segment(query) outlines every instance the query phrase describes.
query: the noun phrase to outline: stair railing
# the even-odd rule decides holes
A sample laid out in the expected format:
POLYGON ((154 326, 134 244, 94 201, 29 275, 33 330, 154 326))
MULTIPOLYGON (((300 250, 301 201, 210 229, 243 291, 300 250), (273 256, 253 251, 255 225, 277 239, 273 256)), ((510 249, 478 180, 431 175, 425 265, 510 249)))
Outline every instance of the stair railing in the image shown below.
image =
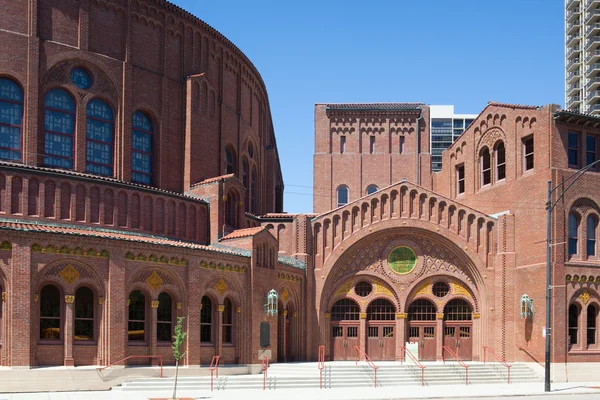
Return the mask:
POLYGON ((378 367, 374 364, 370 357, 363 351, 358 347, 360 346, 354 346, 354 348, 356 352, 356 365, 358 365, 359 357, 360 355, 364 356, 365 361, 366 361, 368 366, 372 368, 374 371, 374 386, 376 389, 377 385, 377 371, 378 367))
POLYGON ((266 355, 265 355, 262 360, 262 370, 264 379, 263 382, 263 390, 266 390, 267 373, 269 366, 269 357, 266 355))
POLYGON ((425 366, 422 365, 418 360, 406 347, 407 346, 401 346, 401 355, 402 353, 401 361, 401 365, 402 365, 406 358, 406 354, 408 354, 411 359, 417 367, 421 369, 421 382, 423 387, 424 385, 424 372, 425 366))
POLYGON ((218 380, 218 368, 220 357, 221 356, 213 356, 212 360, 211 361, 210 367, 209 367, 211 379, 211 383, 210 388, 211 386, 211 391, 213 391, 213 372, 216 371, 216 377, 218 380))
POLYGON ((130 359, 135 358, 140 358, 159 359, 160 363, 160 377, 163 378, 163 358, 162 356, 150 355, 131 355, 108 365, 103 367, 97 368, 96 367, 97 371, 100 371, 115 365, 118 364, 122 363, 130 359))
POLYGON ((324 388, 323 387, 323 372, 324 366, 325 352, 325 348, 322 344, 318 349, 318 368, 320 371, 320 389, 324 388))
POLYGON ((455 358, 459 365, 460 365, 465 368, 466 374, 466 385, 468 385, 468 370, 469 366, 465 364, 459 356, 451 349, 447 346, 442 346, 442 351, 443 361, 444 365, 446 360, 445 353, 446 351, 455 358))
POLYGON ((484 350, 484 364, 486 364, 487 358, 487 352, 489 351, 494 358, 499 361, 502 365, 506 367, 508 371, 508 384, 510 384, 510 370, 511 366, 507 364, 504 360, 502 360, 500 356, 496 353, 490 347, 486 346, 482 346, 484 350))

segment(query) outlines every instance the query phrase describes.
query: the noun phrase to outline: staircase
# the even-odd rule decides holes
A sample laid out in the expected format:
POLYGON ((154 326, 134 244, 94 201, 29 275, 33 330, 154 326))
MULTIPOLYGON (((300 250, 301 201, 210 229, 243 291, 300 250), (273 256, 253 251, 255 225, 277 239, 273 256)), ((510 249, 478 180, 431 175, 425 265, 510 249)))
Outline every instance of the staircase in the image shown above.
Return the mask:
MULTIPOLYGON (((292 363, 272 364, 269 369, 266 386, 267 390, 286 389, 319 388, 320 377, 316 362, 292 363)), ((356 366, 354 362, 327 362, 323 371, 323 388, 374 387, 373 370, 363 363, 356 366)), ((421 385, 421 370, 414 365, 406 364, 402 365, 398 362, 377 362, 377 387, 421 385)), ((438 385, 465 385, 465 369, 456 363, 433 363, 422 363, 425 367, 424 378, 425 386, 438 385)), ((500 364, 486 363, 469 363, 469 384, 507 384, 507 369, 500 364)), ((253 375, 231 375, 214 378, 214 390, 253 389, 263 390, 263 374, 253 375)), ((143 391, 170 390, 173 386, 173 378, 141 378, 123 382, 121 386, 114 387, 113 390, 124 391, 143 391)), ((177 390, 210 390, 210 376, 191 377, 187 376, 179 376, 177 390)), ((514 363, 511 368, 511 383, 538 382, 542 381, 532 369, 522 364, 514 363)))

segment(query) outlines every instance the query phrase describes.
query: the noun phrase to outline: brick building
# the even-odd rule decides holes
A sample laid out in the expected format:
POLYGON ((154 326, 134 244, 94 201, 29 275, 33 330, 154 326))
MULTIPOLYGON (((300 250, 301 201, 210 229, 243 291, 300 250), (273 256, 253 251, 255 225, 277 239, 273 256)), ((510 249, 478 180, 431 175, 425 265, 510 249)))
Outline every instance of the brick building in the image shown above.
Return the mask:
MULTIPOLYGON (((172 362, 170 340, 177 316, 185 317, 187 335, 187 365, 207 364, 217 354, 225 363, 256 364, 265 351, 260 344, 260 323, 269 322, 271 359, 280 361, 316 359, 318 345, 325 345, 327 359, 353 358, 356 345, 376 359, 398 359, 400 346, 408 341, 420 343, 419 357, 427 361, 441 358, 442 346, 450 346, 467 359, 480 360, 484 344, 513 362, 543 359, 545 229, 546 180, 556 183, 599 156, 599 118, 554 109, 490 103, 444 155, 442 171, 431 173, 429 107, 422 103, 324 104, 316 105, 314 216, 282 213, 283 182, 265 86, 256 68, 238 48, 206 23, 164 0, 0 0, 0 38, 5 45, 0 61, 0 366, 108 364, 130 355, 161 355, 172 362), (278 295, 278 315, 264 313, 265 295, 274 288, 278 295), (535 314, 520 318, 520 300, 525 293, 535 301, 535 314)), ((598 255, 599 171, 594 169, 581 178, 558 203, 553 219, 554 323, 554 361, 598 361, 599 261, 598 255)))

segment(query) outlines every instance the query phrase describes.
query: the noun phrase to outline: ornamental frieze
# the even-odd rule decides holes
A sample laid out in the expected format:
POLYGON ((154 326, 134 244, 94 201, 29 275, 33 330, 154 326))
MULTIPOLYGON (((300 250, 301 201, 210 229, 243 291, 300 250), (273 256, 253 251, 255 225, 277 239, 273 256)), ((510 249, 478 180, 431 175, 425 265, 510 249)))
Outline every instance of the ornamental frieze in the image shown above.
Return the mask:
POLYGON ((59 247, 49 244, 44 247, 38 244, 34 244, 30 247, 32 252, 36 252, 48 254, 58 254, 71 255, 93 257, 108 258, 110 253, 106 250, 98 250, 91 248, 85 250, 79 247, 72 249, 66 246, 59 247))
POLYGON ((200 264, 200 267, 205 269, 209 269, 227 272, 245 273, 247 271, 247 267, 245 266, 232 265, 228 264, 224 265, 220 263, 216 264, 212 262, 207 263, 203 260, 200 264))
POLYGON ((166 264, 188 266, 188 261, 184 258, 172 257, 170 258, 166 256, 159 256, 152 254, 148 256, 140 253, 136 256, 133 252, 128 252, 124 255, 126 260, 134 261, 149 262, 162 263, 166 264))

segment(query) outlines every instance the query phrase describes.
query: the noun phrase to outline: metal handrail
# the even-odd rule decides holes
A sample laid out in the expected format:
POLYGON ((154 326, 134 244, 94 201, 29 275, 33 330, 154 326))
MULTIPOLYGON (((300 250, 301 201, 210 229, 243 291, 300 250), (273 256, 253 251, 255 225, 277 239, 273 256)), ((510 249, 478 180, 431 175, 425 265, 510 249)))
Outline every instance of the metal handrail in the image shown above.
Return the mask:
POLYGON ((325 352, 325 348, 322 344, 318 349, 318 368, 320 371, 320 389, 324 388, 323 387, 323 372, 324 366, 325 352))
POLYGON ((213 371, 216 371, 216 377, 218 380, 219 375, 218 374, 218 368, 220 357, 221 356, 213 356, 209 369, 211 377, 211 391, 213 391, 213 371))
POLYGON ((263 390, 265 390, 266 389, 267 373, 269 366, 269 357, 265 355, 262 360, 262 370, 264 379, 263 382, 263 390))
POLYGON ((132 358, 148 358, 152 359, 157 358, 160 360, 160 377, 163 378, 163 356, 141 355, 132 355, 112 363, 104 367, 97 368, 97 371, 100 371, 110 367, 128 360, 132 358))
POLYGON ((424 386, 424 372, 425 366, 422 365, 418 360, 406 347, 407 346, 401 346, 400 348, 402 353, 401 362, 401 366, 404 361, 405 361, 407 353, 416 366, 421 369, 422 372, 421 377, 422 386, 424 386))
POLYGON ((377 385, 377 371, 378 367, 376 366, 375 365, 369 356, 357 346, 354 346, 354 347, 356 351, 356 365, 358 365, 359 357, 359 355, 363 355, 368 366, 374 369, 374 386, 376 389, 377 385))
POLYGON ((494 350, 487 346, 482 346, 484 350, 484 364, 486 363, 487 355, 487 351, 489 350, 494 357, 504 366, 507 367, 508 373, 508 384, 510 384, 510 370, 511 366, 509 365, 503 360, 501 358, 498 354, 494 352, 494 350))
POLYGON ((469 366, 467 366, 457 354, 447 346, 442 346, 442 350, 443 364, 444 362, 444 365, 446 360, 444 351, 448 351, 456 360, 458 364, 465 368, 466 372, 466 385, 468 385, 468 370, 469 366))

